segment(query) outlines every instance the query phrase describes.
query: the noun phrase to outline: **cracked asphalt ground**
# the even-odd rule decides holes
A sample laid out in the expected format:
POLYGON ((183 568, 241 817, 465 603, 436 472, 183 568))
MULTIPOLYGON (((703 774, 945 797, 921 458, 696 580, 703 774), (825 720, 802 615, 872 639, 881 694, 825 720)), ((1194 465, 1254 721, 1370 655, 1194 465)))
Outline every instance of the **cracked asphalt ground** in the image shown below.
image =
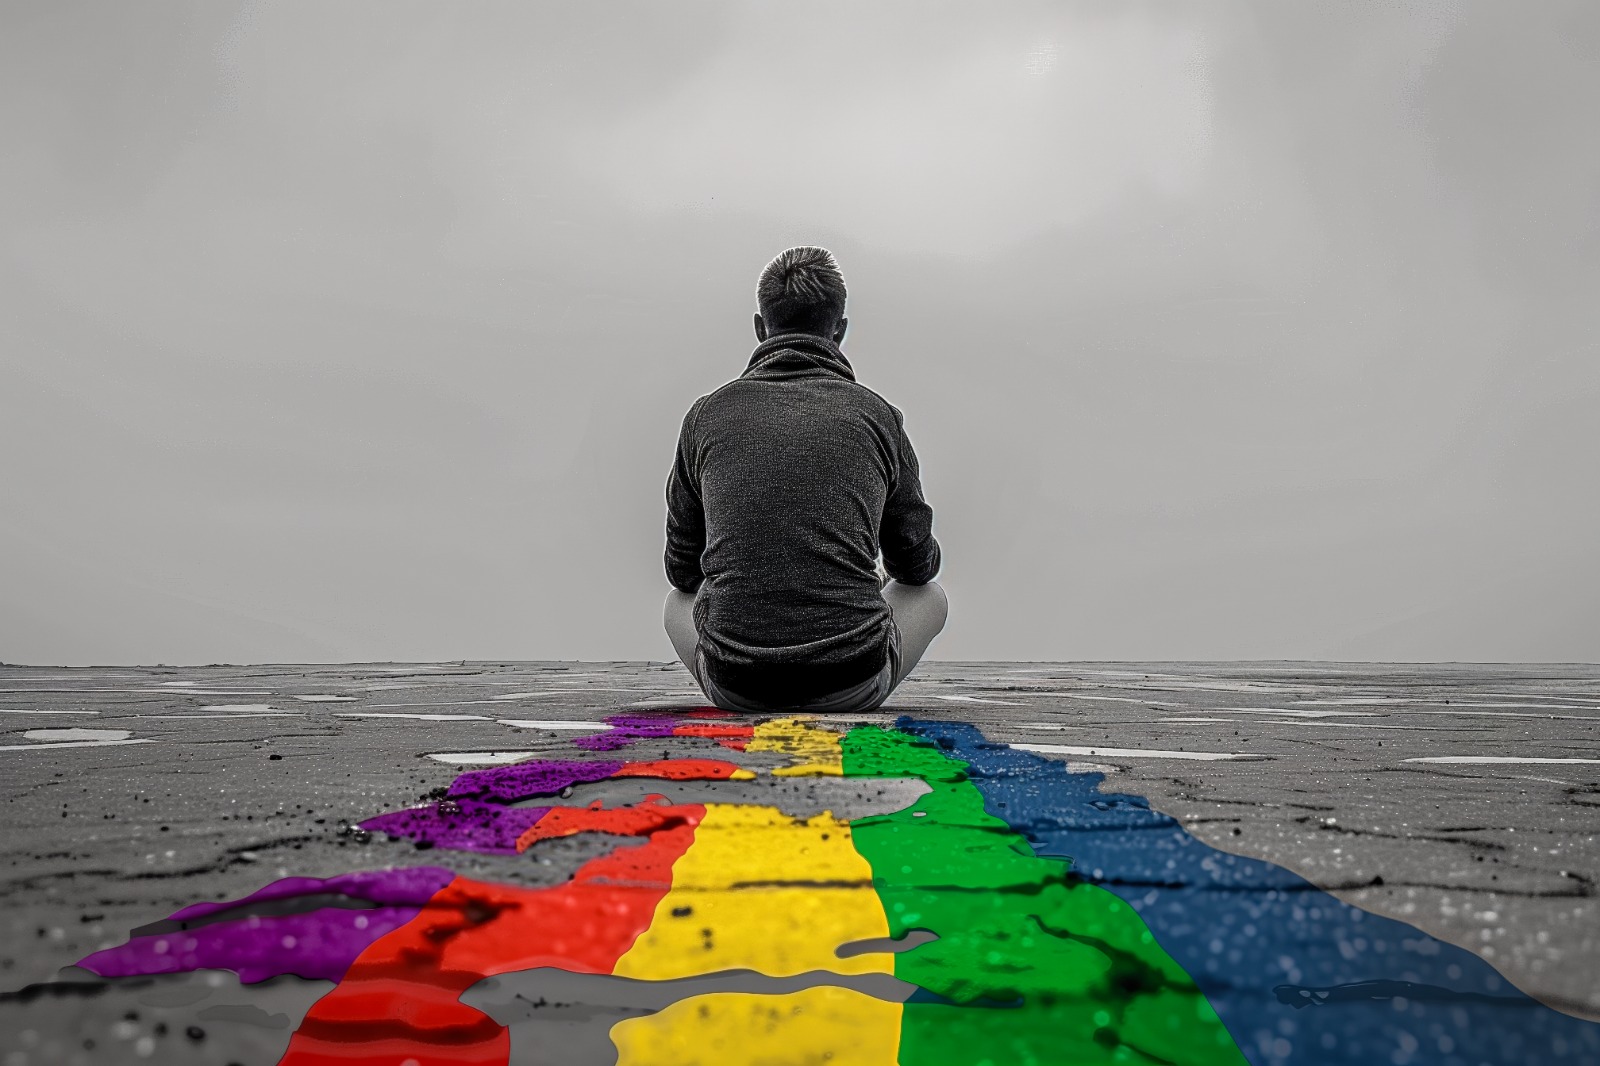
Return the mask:
MULTIPOLYGON (((1600 666, 1393 666, 1306 664, 939 664, 925 664, 879 714, 973 722, 993 741, 1017 744, 1107 775, 1105 789, 1140 794, 1211 845, 1283 866, 1366 910, 1401 919, 1482 956, 1524 991, 1566 1012, 1600 1020, 1600 666)), ((0 992, 84 975, 65 967, 192 902, 242 897, 277 877, 330 875, 419 860, 412 845, 350 832, 350 823, 415 803, 466 768, 430 756, 498 751, 575 754, 570 741, 607 714, 704 702, 677 664, 466 664, 80 669, 0 667, 0 774, 5 832, 0 838, 0 992)), ((192 1003, 224 976, 166 978, 141 995, 142 1021, 129 1021, 122 1001, 45 995, 0 1000, 0 1054, 17 1063, 83 1059, 77 1036, 92 1031, 163 1061, 205 1061, 203 1034, 156 1045, 142 1028, 163 1003, 192 1003)), ((554 883, 615 843, 579 837, 542 844, 537 857, 451 856, 464 875, 531 885, 554 883)), ((273 1040, 327 985, 305 982, 252 989, 249 1000, 273 1040)), ((789 806, 806 806, 805 788, 838 788, 838 781, 791 781, 789 806)), ((658 743, 662 757, 705 753, 672 737, 658 743)), ((244 1006, 213 1006, 215 1020, 240 1020, 244 1006)))

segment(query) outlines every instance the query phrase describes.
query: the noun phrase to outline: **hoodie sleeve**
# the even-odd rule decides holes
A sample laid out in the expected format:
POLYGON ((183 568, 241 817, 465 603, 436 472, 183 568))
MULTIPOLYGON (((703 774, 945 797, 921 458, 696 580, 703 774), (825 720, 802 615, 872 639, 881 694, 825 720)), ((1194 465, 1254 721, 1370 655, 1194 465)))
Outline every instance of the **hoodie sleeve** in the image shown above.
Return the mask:
POLYGON ((665 564, 666 577, 674 587, 689 593, 697 591, 704 578, 700 562, 705 545, 705 528, 704 513, 697 480, 689 463, 693 453, 692 434, 703 399, 692 406, 684 419, 666 489, 667 510, 665 564))
POLYGON ((905 432, 901 413, 895 409, 894 416, 898 448, 898 471, 886 503, 879 536, 886 571, 892 579, 907 585, 924 585, 935 578, 941 567, 941 548, 932 533, 933 511, 923 496, 917 457, 905 432))

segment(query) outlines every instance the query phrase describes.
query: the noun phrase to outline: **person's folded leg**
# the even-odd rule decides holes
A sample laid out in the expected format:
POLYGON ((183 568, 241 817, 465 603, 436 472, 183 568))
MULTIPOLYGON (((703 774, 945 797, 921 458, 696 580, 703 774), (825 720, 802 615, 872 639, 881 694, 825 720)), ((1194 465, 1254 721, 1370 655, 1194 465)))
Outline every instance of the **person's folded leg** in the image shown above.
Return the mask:
POLYGON ((922 585, 907 585, 892 580, 883 587, 883 596, 891 608, 900 636, 900 662, 893 681, 896 687, 919 662, 936 636, 943 630, 948 617, 948 598, 942 587, 935 580, 922 585))
POLYGON ((664 605, 663 624, 669 638, 680 660, 699 684, 699 676, 696 658, 696 650, 699 638, 694 619, 694 607, 696 595, 674 588, 669 592, 664 605))
MULTIPOLYGON (((899 639, 897 653, 885 671, 893 676, 868 680, 846 691, 806 702, 795 708, 822 711, 867 710, 875 708, 915 668, 945 624, 948 616, 948 598, 937 581, 915 586, 889 581, 882 593, 892 612, 899 639)), ((663 624, 679 658, 714 705, 749 713, 768 709, 764 706, 725 692, 704 676, 698 653, 699 636, 694 620, 695 595, 672 589, 664 605, 663 624)))

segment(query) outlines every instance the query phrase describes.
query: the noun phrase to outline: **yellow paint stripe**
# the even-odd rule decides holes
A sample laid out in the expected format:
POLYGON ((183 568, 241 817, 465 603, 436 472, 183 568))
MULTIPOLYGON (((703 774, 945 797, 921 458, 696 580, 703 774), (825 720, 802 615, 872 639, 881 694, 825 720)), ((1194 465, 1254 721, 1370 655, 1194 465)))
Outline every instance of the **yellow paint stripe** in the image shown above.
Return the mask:
POLYGON ((842 775, 841 734, 817 728, 800 719, 774 719, 757 725, 746 750, 750 752, 774 752, 789 755, 793 761, 792 765, 771 771, 776 776, 799 776, 842 775))
POLYGON ((772 806, 708 804, 690 849, 673 865, 673 886, 658 905, 652 923, 617 964, 614 974, 641 979, 664 980, 734 969, 748 969, 777 977, 813 971, 848 973, 893 973, 893 955, 880 952, 837 958, 836 947, 854 941, 888 936, 888 924, 880 900, 871 883, 871 866, 854 850, 849 825, 825 813, 807 820, 793 819, 772 806))
MULTIPOLYGON (((840 959, 835 950, 845 943, 888 936, 888 924, 867 863, 854 848, 849 825, 826 813, 802 821, 765 806, 708 804, 693 844, 673 868, 673 886, 658 905, 651 924, 612 971, 621 976, 661 981, 743 968, 772 976, 879 973, 892 974, 894 955, 878 951, 840 959)), ((611 1030, 621 1066, 768 1064, 826 1063, 830 1066, 894 1066, 897 1055, 903 1006, 828 983, 787 995, 720 993, 687 998, 653 1015, 621 1022, 611 1030)), ((747 750, 788 754, 794 763, 778 774, 842 774, 840 736, 793 719, 760 724, 747 750)))
POLYGON ((836 986, 822 986, 791 994, 774 996, 736 993, 719 993, 683 999, 655 1015, 624 1021, 613 1027, 610 1034, 619 1051, 618 1066, 729 1066, 736 1063, 742 1066, 894 1066, 897 1060, 902 1006, 836 986))

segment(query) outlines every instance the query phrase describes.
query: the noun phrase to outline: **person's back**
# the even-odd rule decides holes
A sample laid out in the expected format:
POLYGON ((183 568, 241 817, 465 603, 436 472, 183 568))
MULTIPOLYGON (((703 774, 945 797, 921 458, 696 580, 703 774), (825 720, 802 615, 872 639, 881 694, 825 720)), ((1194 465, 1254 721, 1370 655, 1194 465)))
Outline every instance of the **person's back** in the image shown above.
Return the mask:
POLYGON ((675 646, 714 703, 739 711, 781 708, 852 709, 877 705, 914 664, 945 620, 945 596, 932 581, 940 566, 940 549, 932 534, 932 513, 922 496, 918 464, 897 410, 859 383, 838 345, 845 333, 843 281, 828 252, 801 247, 781 254, 763 273, 758 289, 757 347, 744 374, 693 405, 684 421, 668 489, 666 574, 677 590, 667 601, 667 627, 675 646), (891 583, 883 588, 876 566, 880 548, 891 583))

